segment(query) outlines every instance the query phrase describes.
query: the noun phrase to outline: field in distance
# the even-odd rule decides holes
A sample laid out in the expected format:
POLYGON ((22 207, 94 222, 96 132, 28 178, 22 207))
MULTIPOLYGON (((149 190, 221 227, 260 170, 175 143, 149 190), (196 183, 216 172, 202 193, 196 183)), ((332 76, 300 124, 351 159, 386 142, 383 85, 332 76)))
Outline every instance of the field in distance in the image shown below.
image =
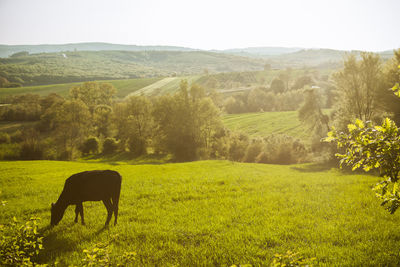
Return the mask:
POLYGON ((282 112, 262 112, 256 113, 234 114, 228 114, 223 116, 223 121, 225 126, 232 131, 245 133, 253 137, 265 137, 272 134, 284 134, 301 139, 309 138, 309 133, 306 126, 299 121, 297 111, 286 111, 282 112))
POLYGON ((61 266, 80 265, 84 249, 91 249, 99 242, 111 242, 111 260, 126 251, 136 251, 136 265, 143 266, 200 266, 229 266, 233 264, 252 264, 256 266, 269 266, 274 253, 284 253, 288 250, 298 252, 306 258, 317 257, 317 265, 358 266, 395 266, 399 263, 400 235, 398 229, 399 213, 392 215, 381 208, 370 187, 380 180, 377 176, 345 174, 337 170, 314 165, 296 165, 286 166, 236 163, 225 161, 205 161, 175 164, 147 165, 129 165, 122 162, 102 163, 91 162, 19 161, 13 162, 0 162, 0 174, 1 200, 7 201, 6 206, 1 206, 0 224, 9 223, 14 216, 23 221, 32 216, 41 216, 40 228, 44 231, 44 251, 39 255, 40 262, 52 264, 57 260, 61 266), (48 229, 50 218, 50 203, 56 201, 63 187, 65 179, 74 173, 94 169, 114 169, 123 176, 118 225, 102 231, 106 216, 106 210, 101 202, 84 202, 86 226, 73 223, 74 207, 69 207, 59 225, 52 229, 48 229))
MULTIPOLYGON (((31 86, 27 86, 16 88, 0 88, 0 98, 11 95, 20 94, 25 94, 29 93, 34 94, 38 94, 42 96, 45 96, 51 93, 56 93, 62 96, 68 96, 70 88, 74 86, 79 86, 84 82, 77 82, 75 83, 55 84, 47 85, 31 86)), ((102 80, 96 81, 101 83, 104 82, 111 83, 117 90, 117 97, 121 98, 133 92, 156 82, 162 79, 162 77, 155 77, 151 78, 138 78, 134 79, 112 80, 102 80)))

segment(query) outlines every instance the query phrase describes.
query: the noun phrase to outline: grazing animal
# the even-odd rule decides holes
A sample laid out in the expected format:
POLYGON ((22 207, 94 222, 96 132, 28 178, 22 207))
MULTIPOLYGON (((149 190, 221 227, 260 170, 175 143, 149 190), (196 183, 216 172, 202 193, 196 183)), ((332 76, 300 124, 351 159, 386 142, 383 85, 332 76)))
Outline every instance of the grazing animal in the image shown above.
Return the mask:
POLYGON ((83 207, 82 202, 87 201, 103 201, 108 213, 105 225, 108 226, 113 213, 115 218, 114 225, 117 225, 118 209, 118 205, 119 201, 122 177, 118 172, 110 170, 97 170, 93 171, 87 171, 75 174, 68 178, 65 183, 63 190, 56 203, 51 205, 51 226, 57 225, 62 218, 66 209, 70 205, 76 205, 75 212, 75 223, 78 222, 78 216, 81 215, 81 221, 83 225, 85 224, 84 220, 83 207))

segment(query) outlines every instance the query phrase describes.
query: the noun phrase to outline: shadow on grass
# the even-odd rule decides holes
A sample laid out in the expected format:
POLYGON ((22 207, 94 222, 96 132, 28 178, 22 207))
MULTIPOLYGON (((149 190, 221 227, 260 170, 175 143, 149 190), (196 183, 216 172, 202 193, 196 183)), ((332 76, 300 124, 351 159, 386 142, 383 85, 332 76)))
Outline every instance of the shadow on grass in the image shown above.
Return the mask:
POLYGON ((291 169, 301 172, 322 172, 327 171, 333 168, 338 168, 338 166, 337 162, 326 162, 322 163, 313 163, 305 165, 291 167, 291 169))
POLYGON ((117 154, 113 155, 106 155, 100 154, 85 156, 78 161, 82 161, 86 163, 106 163, 110 165, 121 165, 125 164, 136 165, 141 165, 145 164, 154 165, 169 163, 173 162, 171 155, 159 154, 148 154, 140 156, 135 156, 131 153, 127 152, 117 154))
MULTIPOLYGON (((95 238, 101 233, 110 228, 103 225, 103 226, 96 231, 85 236, 79 239, 79 241, 74 241, 62 234, 62 231, 70 231, 69 229, 74 228, 75 223, 71 222, 64 229, 60 229, 51 231, 52 227, 49 225, 44 227, 40 229, 40 233, 44 236, 43 240, 43 244, 44 250, 40 252, 38 259, 38 263, 44 264, 47 263, 54 263, 57 258, 65 258, 65 256, 75 251, 80 243, 85 242, 89 242, 95 238)), ((81 227, 87 227, 86 225, 81 227)))

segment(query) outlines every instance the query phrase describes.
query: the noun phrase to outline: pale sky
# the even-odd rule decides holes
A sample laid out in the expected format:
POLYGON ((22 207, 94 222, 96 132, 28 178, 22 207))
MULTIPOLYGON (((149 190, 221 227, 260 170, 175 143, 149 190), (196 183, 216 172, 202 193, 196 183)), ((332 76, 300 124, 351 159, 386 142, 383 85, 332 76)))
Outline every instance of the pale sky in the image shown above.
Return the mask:
POLYGON ((203 49, 221 49, 263 46, 273 46, 378 51, 400 48, 400 0, 248 0, 244 1, 226 0, 101 0, 0 0, 0 44, 57 44, 81 42, 105 42, 123 44, 148 45, 172 45, 203 49))

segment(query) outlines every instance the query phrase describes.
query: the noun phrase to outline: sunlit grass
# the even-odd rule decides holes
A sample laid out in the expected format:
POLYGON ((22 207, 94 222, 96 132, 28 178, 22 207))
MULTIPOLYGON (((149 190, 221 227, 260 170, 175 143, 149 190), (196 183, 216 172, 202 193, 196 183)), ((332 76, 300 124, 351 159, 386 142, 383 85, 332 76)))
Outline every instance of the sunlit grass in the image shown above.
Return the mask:
POLYGON ((0 198, 7 201, 6 206, 1 207, 0 223, 5 223, 14 216, 24 220, 33 215, 43 218, 41 225, 45 236, 45 249, 40 256, 41 263, 51 263, 57 260, 62 265, 79 264, 83 256, 82 249, 93 247, 95 243, 106 241, 119 234, 111 246, 113 255, 128 251, 137 251, 137 265, 180 266, 201 266, 241 264, 268 265, 275 253, 283 253, 290 249, 308 257, 316 257, 320 265, 358 266, 397 265, 400 260, 400 249, 399 214, 391 215, 381 208, 370 187, 380 180, 375 176, 343 174, 337 170, 314 165, 298 165, 286 166, 236 163, 225 161, 205 161, 189 163, 150 165, 130 165, 123 162, 104 163, 86 162, 21 161, 17 162, 0 162, 0 198), (106 217, 106 210, 101 202, 84 202, 86 226, 73 223, 74 209, 70 206, 60 224, 51 230, 47 230, 50 218, 50 203, 56 201, 63 187, 65 179, 75 172, 95 169, 112 169, 120 172, 123 178, 120 205, 119 225, 102 230, 106 217))

